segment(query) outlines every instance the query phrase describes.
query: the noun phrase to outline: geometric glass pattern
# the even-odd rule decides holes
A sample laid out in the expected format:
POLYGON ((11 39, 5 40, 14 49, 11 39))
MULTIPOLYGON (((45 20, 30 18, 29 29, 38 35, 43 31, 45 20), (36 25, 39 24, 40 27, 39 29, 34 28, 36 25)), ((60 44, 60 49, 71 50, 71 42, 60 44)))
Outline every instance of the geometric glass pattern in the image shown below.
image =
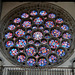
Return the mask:
POLYGON ((21 6, 19 6, 12 11, 7 14, 3 21, 1 25, 0 32, 0 44, 2 53, 4 53, 4 56, 14 64, 27 66, 30 67, 34 66, 41 67, 45 66, 46 67, 50 67, 55 65, 59 65, 66 61, 72 54, 74 46, 74 40, 73 25, 75 24, 73 19, 69 14, 69 13, 65 11, 65 10, 58 6, 50 3, 42 3, 36 2, 38 3, 27 3, 21 6), (60 61, 61 59, 62 61, 62 62, 60 61), (60 10, 61 8, 61 12, 60 10))

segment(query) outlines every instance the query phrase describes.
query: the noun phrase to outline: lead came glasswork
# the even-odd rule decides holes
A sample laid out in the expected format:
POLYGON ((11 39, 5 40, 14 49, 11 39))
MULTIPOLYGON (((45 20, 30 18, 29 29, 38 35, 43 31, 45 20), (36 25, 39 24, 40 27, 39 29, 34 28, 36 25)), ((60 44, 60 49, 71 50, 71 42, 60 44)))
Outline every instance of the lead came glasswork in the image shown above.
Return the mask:
POLYGON ((50 18, 55 18, 56 16, 56 15, 52 13, 47 16, 50 18))
POLYGON ((53 35, 54 37, 58 37, 62 34, 61 33, 58 29, 54 29, 51 31, 51 35, 53 35))
POLYGON ((14 23, 20 23, 21 21, 21 19, 19 18, 15 18, 14 21, 14 23))
POLYGON ((34 19, 34 23, 37 25, 39 25, 43 23, 43 22, 42 18, 38 17, 34 19))
POLYGON ((42 39, 43 35, 42 32, 36 31, 38 32, 34 32, 33 34, 33 38, 36 40, 38 40, 42 39))
POLYGON ((45 66, 47 64, 47 60, 44 58, 40 58, 38 62, 39 64, 39 66, 45 66))
POLYGON ((66 25, 64 23, 61 27, 62 30, 68 30, 70 28, 66 25))
POLYGON ((30 66, 34 66, 36 62, 37 61, 33 58, 29 58, 27 61, 27 64, 30 66))
POLYGON ((61 18, 57 18, 56 21, 56 23, 60 23, 59 24, 63 23, 63 19, 61 18))
POLYGON ((19 55, 18 54, 17 61, 20 62, 24 62, 26 58, 25 55, 21 55, 23 54, 19 55))
POLYGON ((36 53, 35 48, 33 46, 29 46, 31 47, 26 48, 26 51, 27 55, 32 56, 36 53))
POLYGON ((49 52, 49 49, 45 47, 41 47, 39 50, 39 54, 46 56, 49 52))
POLYGON ((14 56, 18 54, 18 50, 16 48, 12 48, 9 53, 10 53, 11 56, 14 56))
POLYGON ((12 38, 13 36, 14 35, 10 32, 9 31, 6 35, 5 33, 5 36, 8 40, 8 38, 12 38))
POLYGON ((63 36, 64 39, 70 39, 71 38, 71 34, 69 33, 64 33, 63 36))
POLYGON ((21 30, 23 29, 18 29, 15 33, 16 36, 19 37, 23 37, 21 36, 25 35, 25 31, 21 30))
POLYGON ((22 48, 26 46, 26 40, 22 39, 20 39, 16 42, 16 46, 20 48, 22 48))
POLYGON ((49 45, 51 48, 55 48, 59 47, 59 42, 56 40, 51 40, 50 42, 49 40, 49 45))
POLYGON ((31 11, 30 15, 32 16, 36 16, 38 14, 37 11, 33 10, 34 11, 31 11))
POLYGON ((12 24, 8 26, 9 31, 10 30, 14 30, 16 28, 15 25, 12 24))
POLYGON ((49 56, 49 60, 52 64, 53 63, 57 62, 57 57, 55 55, 51 55, 49 56))
POLYGON ((65 56, 66 53, 65 52, 63 49, 58 49, 57 52, 58 55, 61 56, 65 56))
POLYGON ((42 16, 46 16, 47 14, 47 12, 45 11, 40 11, 40 15, 42 16))
POLYGON ((62 47, 67 48, 71 47, 70 46, 70 43, 67 41, 63 41, 62 43, 62 47))
POLYGON ((12 47, 14 45, 13 41, 7 41, 5 45, 7 47, 12 47))
POLYGON ((45 26, 49 28, 55 27, 54 26, 54 22, 52 21, 46 21, 45 26))
POLYGON ((24 21, 22 25, 23 27, 27 28, 31 27, 31 22, 29 21, 24 21))
POLYGON ((43 66, 47 67, 56 66, 61 64, 69 57, 70 57, 72 50, 73 52, 74 46, 73 42, 74 40, 74 34, 72 34, 74 29, 73 28, 74 22, 72 18, 66 11, 61 8, 56 6, 56 5, 49 3, 45 3, 47 5, 44 5, 44 3, 28 3, 29 4, 25 4, 17 8, 12 11, 10 11, 14 13, 7 14, 10 16, 4 17, 5 18, 2 23, 1 26, 1 30, 0 28, 1 35, 0 42, 2 53, 3 51, 6 58, 10 60, 13 64, 22 65, 20 66, 24 65, 26 67, 32 66, 35 67, 43 67, 43 66), (62 9, 61 10, 61 11, 58 10, 62 9), (63 12, 64 10, 65 12, 63 12), (66 15, 66 19, 65 17, 66 15))
POLYGON ((30 16, 26 13, 23 13, 21 16, 21 18, 28 18, 30 16))

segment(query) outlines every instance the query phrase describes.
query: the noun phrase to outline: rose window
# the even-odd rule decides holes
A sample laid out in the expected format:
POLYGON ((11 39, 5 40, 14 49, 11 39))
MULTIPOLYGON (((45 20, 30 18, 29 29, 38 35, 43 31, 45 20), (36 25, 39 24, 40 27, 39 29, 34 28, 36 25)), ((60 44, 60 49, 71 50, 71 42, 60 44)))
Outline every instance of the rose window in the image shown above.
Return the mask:
POLYGON ((72 17, 71 17, 69 13, 68 13, 63 9, 62 8, 50 3, 28 3, 23 5, 16 7, 18 8, 13 9, 13 11, 9 12, 3 20, 2 23, 0 31, 1 36, 0 40, 1 50, 5 57, 11 62, 15 65, 31 66, 40 67, 47 66, 47 67, 59 65, 65 62, 65 60, 72 55, 74 46, 74 40, 73 27, 74 21, 72 17))

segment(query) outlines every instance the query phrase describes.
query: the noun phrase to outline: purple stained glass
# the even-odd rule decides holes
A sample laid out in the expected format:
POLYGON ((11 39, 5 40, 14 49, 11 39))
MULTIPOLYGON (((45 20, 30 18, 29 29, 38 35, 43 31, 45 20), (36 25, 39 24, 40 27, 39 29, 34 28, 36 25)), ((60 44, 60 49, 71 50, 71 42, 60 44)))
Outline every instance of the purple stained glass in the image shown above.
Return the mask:
POLYGON ((40 29, 44 29, 44 26, 40 25, 39 28, 40 29))
POLYGON ((15 33, 16 36, 19 37, 23 37, 21 36, 25 35, 25 31, 21 29, 18 29, 15 33))
POLYGON ((71 38, 71 34, 69 33, 64 33, 63 36, 64 39, 70 39, 71 38))
POLYGON ((13 34, 10 32, 9 31, 6 35, 5 33, 5 38, 8 38, 6 39, 11 38, 13 37, 13 34))
POLYGON ((58 37, 62 34, 61 33, 58 29, 54 29, 51 31, 51 35, 53 35, 54 37, 58 37))
POLYGON ((35 48, 33 46, 29 46, 31 47, 26 48, 26 51, 27 55, 32 56, 36 53, 35 48))
POLYGON ((57 52, 58 55, 61 56, 65 56, 65 51, 62 49, 58 49, 57 52))
POLYGON ((70 28, 68 26, 63 24, 61 27, 62 30, 68 30, 70 28))
POLYGON ((20 48, 22 48, 26 46, 26 40, 22 39, 20 39, 16 42, 16 46, 20 48))
POLYGON ((35 46, 40 46, 41 45, 39 41, 36 41, 35 44, 35 46))
POLYGON ((47 16, 50 18, 55 18, 57 16, 53 13, 52 13, 47 16))
POLYGON ((50 30, 46 29, 45 28, 44 33, 49 33, 49 31, 50 30))
POLYGON ((42 39, 43 35, 42 32, 37 31, 33 33, 33 37, 35 40, 39 40, 42 39))
POLYGON ((13 37, 14 42, 16 39, 16 37, 13 37))
POLYGON ((39 57, 38 53, 35 57, 37 60, 39 57))
POLYGON ((44 58, 40 58, 38 62, 39 66, 45 66, 47 64, 47 60, 44 58))
POLYGON ((32 29, 27 29, 27 33, 32 33, 32 29))
POLYGON ((34 42, 35 41, 31 39, 27 42, 30 44, 33 44, 34 42))
POLYGON ((30 16, 26 13, 23 13, 21 16, 21 18, 28 18, 30 16))
POLYGON ((9 53, 10 53, 11 56, 14 56, 18 54, 18 50, 16 48, 12 48, 9 53))
POLYGON ((50 38, 50 34, 45 34, 45 38, 48 39, 50 38))
POLYGON ((60 23, 58 24, 63 23, 63 19, 61 18, 57 18, 56 21, 56 23, 60 23))
POLYGON ((48 42, 44 39, 42 39, 41 42, 42 44, 46 44, 48 42))
POLYGON ((12 47, 14 45, 13 41, 7 41, 5 45, 7 47, 12 47))
POLYGON ((52 21, 46 21, 45 26, 49 28, 55 27, 54 26, 54 22, 52 21))
POLYGON ((46 56, 49 52, 49 48, 43 47, 42 46, 39 50, 39 54, 46 56))
POLYGON ((31 27, 31 22, 29 21, 24 21, 22 25, 22 26, 27 28, 31 27))
POLYGON ((27 64, 30 66, 34 66, 36 62, 37 61, 33 58, 29 58, 27 61, 27 64))
POLYGON ((17 60, 19 62, 25 62, 26 57, 24 56, 26 55, 18 55, 17 60))
POLYGON ((39 15, 40 14, 42 16, 46 16, 47 14, 47 12, 45 11, 40 11, 39 15))
POLYGON ((38 25, 42 24, 43 22, 42 18, 38 17, 34 19, 34 23, 38 25))
POLYGON ((15 25, 12 24, 8 26, 9 31, 10 30, 14 30, 16 28, 15 25))
POLYGON ((50 55, 49 58, 49 62, 53 63, 57 62, 57 57, 54 55, 50 55))
POLYGON ((62 47, 67 48, 71 47, 70 46, 70 43, 67 41, 63 41, 62 43, 62 47))
POLYGON ((33 16, 37 15, 38 14, 37 11, 33 10, 34 11, 31 11, 30 15, 33 16))
POLYGON ((59 47, 59 42, 56 40, 51 40, 49 41, 49 45, 51 48, 55 48, 59 47))
POLYGON ((33 24, 32 29, 37 29, 37 27, 38 26, 34 25, 33 24))
POLYGON ((20 23, 21 21, 21 19, 19 18, 15 18, 14 21, 14 23, 20 23))
POLYGON ((27 39, 28 39, 32 36, 30 34, 26 34, 25 37, 27 39))

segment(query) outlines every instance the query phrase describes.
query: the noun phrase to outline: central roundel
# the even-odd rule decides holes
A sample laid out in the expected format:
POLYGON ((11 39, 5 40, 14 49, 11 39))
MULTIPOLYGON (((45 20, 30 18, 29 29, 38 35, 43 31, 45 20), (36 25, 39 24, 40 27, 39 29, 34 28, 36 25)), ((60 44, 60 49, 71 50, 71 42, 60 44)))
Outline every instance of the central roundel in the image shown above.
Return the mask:
POLYGON ((35 40, 39 40, 42 39, 43 35, 42 32, 37 31, 33 33, 33 37, 35 40))
MULTIPOLYGON (((67 12, 59 11, 61 12, 57 11, 61 8, 57 6, 52 4, 46 3, 32 3, 25 5, 25 4, 20 7, 16 8, 16 10, 10 14, 7 15, 9 16, 2 21, 4 21, 2 25, 0 30, 2 35, 1 36, 1 41, 2 41, 0 45, 1 45, 2 51, 7 59, 11 61, 12 63, 20 65, 29 66, 38 66, 40 67, 47 66, 47 67, 61 64, 62 63, 70 56, 73 51, 73 34, 73 30, 71 26, 73 22, 72 18, 70 18, 67 12), (65 14, 66 18, 64 16, 65 14), (69 18, 69 19, 67 18, 68 16, 69 18), (12 18, 11 16, 12 14, 12 18), (70 21, 71 19, 71 23, 70 21), (51 6, 53 7, 50 7, 51 6)), ((62 7, 61 9, 63 10, 62 7)))

